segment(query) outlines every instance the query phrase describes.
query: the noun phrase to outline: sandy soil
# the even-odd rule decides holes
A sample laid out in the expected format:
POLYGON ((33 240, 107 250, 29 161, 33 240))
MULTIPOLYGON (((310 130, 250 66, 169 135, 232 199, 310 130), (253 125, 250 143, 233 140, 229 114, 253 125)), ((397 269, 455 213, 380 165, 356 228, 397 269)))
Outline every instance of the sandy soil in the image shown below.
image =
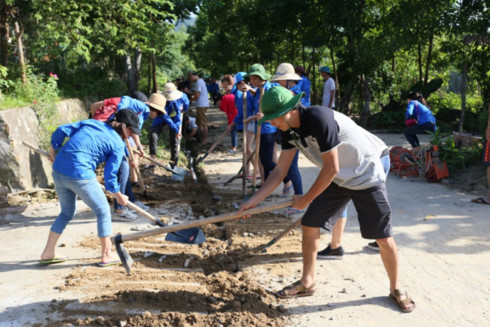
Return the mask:
MULTIPOLYGON (((401 314, 388 297, 388 281, 378 254, 364 247, 368 241, 361 238, 354 208, 350 207, 343 243, 346 253, 343 260, 317 262, 317 292, 313 297, 280 301, 270 294, 297 279, 301 272, 301 231, 297 228, 266 251, 257 255, 254 251, 300 217, 285 215, 283 210, 257 215, 250 219, 202 227, 208 240, 200 246, 165 242, 165 234, 124 243, 136 263, 128 277, 122 267, 100 268, 96 266, 99 256, 95 218, 82 202, 79 206, 77 216, 62 236, 58 253, 70 256, 68 261, 57 265, 41 266, 37 262, 52 222, 60 208, 54 200, 34 200, 23 205, 0 209, 0 319, 0 326, 54 326, 86 325, 143 326, 323 326, 330 322, 340 326, 415 325, 434 325, 485 326, 489 320, 490 289, 488 279, 490 272, 489 207, 470 203, 472 193, 481 191, 477 183, 463 191, 447 187, 465 183, 456 179, 447 184, 430 184, 419 178, 401 178, 390 174, 387 185, 393 212, 394 229, 400 255, 400 275, 403 286, 416 301, 417 310, 410 314, 401 314)), ((228 154, 229 138, 208 157, 198 184, 188 177, 184 182, 170 181, 170 174, 160 168, 144 171, 151 213, 168 223, 179 223, 232 211, 242 201, 241 180, 237 179, 227 186, 223 186, 241 167, 241 154, 228 154)), ((129 233, 154 227, 144 217, 130 223, 113 223, 114 232, 129 233)), ((304 187, 308 190, 319 170, 301 157, 300 164, 304 187)), ((224 129, 224 117, 216 110, 210 110, 212 139, 224 129)), ((402 135, 380 134, 388 145, 407 145, 402 135)), ((282 201, 280 188, 267 202, 282 201)), ((326 246, 331 235, 325 234, 322 243, 326 246)))

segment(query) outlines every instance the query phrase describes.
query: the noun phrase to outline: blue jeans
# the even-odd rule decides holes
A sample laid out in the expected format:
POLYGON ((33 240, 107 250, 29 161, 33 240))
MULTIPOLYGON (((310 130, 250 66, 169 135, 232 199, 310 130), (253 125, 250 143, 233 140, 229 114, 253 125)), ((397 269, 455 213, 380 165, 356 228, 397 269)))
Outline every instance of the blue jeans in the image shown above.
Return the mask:
POLYGON ((231 142, 232 148, 236 148, 237 144, 237 129, 236 124, 233 129, 230 133, 231 138, 231 142))
POLYGON ((435 132, 436 128, 436 125, 432 123, 428 122, 427 123, 414 125, 406 128, 404 131, 404 134, 408 142, 411 144, 412 148, 420 147, 420 143, 418 138, 416 134, 420 134, 427 131, 434 132, 435 132))
POLYGON ((112 235, 112 226, 110 208, 105 195, 101 187, 96 178, 88 180, 84 179, 75 179, 54 171, 53 176, 56 192, 60 202, 61 212, 52 225, 50 230, 61 235, 67 225, 75 217, 77 196, 79 196, 91 209, 96 214, 97 220, 97 227, 98 237, 106 237, 112 235))
MULTIPOLYGON (((128 196, 130 202, 136 202, 136 198, 132 190, 130 179, 130 167, 126 157, 124 156, 117 174, 117 179, 120 185, 121 192, 128 196)), ((125 207, 121 205, 114 199, 114 209, 121 210, 125 207)))
POLYGON ((302 195, 303 193, 302 182, 302 178, 298 168, 299 150, 295 149, 296 150, 296 154, 289 168, 288 173, 285 179, 284 178, 284 183, 291 181, 293 186, 295 196, 296 195, 302 195))
MULTIPOLYGON (((386 176, 388 176, 389 170, 390 170, 390 166, 391 164, 389 155, 387 155, 380 158, 380 160, 381 162, 386 176)), ((347 206, 342 212, 340 216, 342 218, 347 218, 347 206)))

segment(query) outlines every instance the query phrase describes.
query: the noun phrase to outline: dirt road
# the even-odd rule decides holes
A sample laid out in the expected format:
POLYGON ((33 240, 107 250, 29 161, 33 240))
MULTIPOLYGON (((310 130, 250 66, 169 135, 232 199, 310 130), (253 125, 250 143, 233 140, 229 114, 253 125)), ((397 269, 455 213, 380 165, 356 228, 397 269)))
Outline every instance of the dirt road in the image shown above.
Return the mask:
MULTIPOLYGON (((367 241, 360 237, 355 211, 351 206, 343 243, 346 253, 343 260, 319 262, 317 269, 318 290, 314 297, 279 301, 269 294, 296 280, 301 272, 301 233, 299 229, 292 232, 262 255, 253 256, 251 250, 268 241, 295 219, 278 212, 260 215, 242 222, 238 221, 204 228, 208 241, 201 246, 187 246, 163 241, 164 235, 128 243, 127 248, 136 261, 133 275, 127 277, 122 267, 98 268, 99 249, 94 215, 81 202, 76 217, 63 234, 57 252, 71 257, 66 263, 44 267, 39 265, 38 260, 52 221, 58 215, 59 207, 54 201, 0 210, 0 326, 116 325, 139 326, 221 326, 324 326, 330 322, 338 326, 420 325, 425 326, 486 326, 489 320, 490 289, 488 279, 490 272, 490 208, 470 203, 471 195, 450 189, 440 184, 429 184, 420 179, 403 179, 390 174, 387 186, 393 213, 394 230, 400 253, 400 274, 403 287, 416 300, 417 310, 410 314, 401 314, 388 297, 388 281, 378 254, 366 248, 367 241)), ((148 186, 152 213, 167 221, 180 222, 232 211, 241 200, 241 181, 237 180, 225 188, 221 185, 239 170, 241 156, 226 153, 228 137, 223 146, 209 156, 203 169, 210 185, 202 178, 196 185, 189 179, 182 183, 171 181, 168 173, 162 170, 144 172, 148 186), (169 203, 176 196, 180 202, 169 203)), ((132 223, 114 223, 114 232, 126 233, 133 229, 152 228, 143 217, 132 223)), ((305 189, 309 188, 318 170, 301 157, 300 164, 305 189)), ((380 135, 388 145, 404 145, 404 140, 401 135, 380 135)), ((216 118, 215 128, 210 131, 216 137, 222 130, 224 120, 216 118)), ((325 234, 322 242, 326 247, 330 234, 325 234)), ((283 200, 273 195, 269 201, 283 200)), ((210 115, 219 115, 215 110, 210 115)))

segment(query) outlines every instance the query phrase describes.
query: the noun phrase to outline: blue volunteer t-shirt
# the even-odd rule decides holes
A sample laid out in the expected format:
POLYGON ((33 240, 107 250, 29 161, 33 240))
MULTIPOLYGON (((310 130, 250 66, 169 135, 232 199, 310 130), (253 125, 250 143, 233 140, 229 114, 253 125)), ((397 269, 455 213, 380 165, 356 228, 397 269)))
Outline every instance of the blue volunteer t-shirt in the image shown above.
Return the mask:
MULTIPOLYGON (((248 116, 254 115, 259 112, 260 90, 261 89, 257 89, 255 96, 248 92, 247 95, 247 112, 248 116)), ((277 128, 273 126, 268 122, 265 122, 260 125, 262 126, 261 130, 261 134, 267 134, 276 132, 277 128)), ((272 83, 267 80, 263 87, 265 93, 269 89, 274 86, 279 86, 279 83, 272 83)))
POLYGON ((153 120, 152 127, 162 124, 168 125, 175 133, 179 133, 180 127, 182 122, 180 117, 181 113, 185 113, 188 110, 190 102, 186 94, 183 93, 179 99, 172 101, 167 101, 165 108, 167 115, 163 114, 158 116, 153 120))
POLYGON ((418 101, 416 100, 411 100, 407 106, 406 113, 406 119, 408 119, 413 116, 414 116, 420 126, 420 124, 431 123, 436 124, 436 120, 429 108, 424 105, 418 101))
POLYGON ((243 92, 242 92, 235 87, 234 87, 231 92, 235 97, 235 105, 237 109, 237 114, 234 119, 234 122, 236 125, 237 130, 242 130, 243 128, 243 118, 244 120, 243 113, 243 92))
POLYGON ((120 186, 117 180, 117 173, 121 164, 125 149, 125 143, 116 131, 106 123, 91 119, 59 126, 52 135, 51 140, 51 144, 56 151, 59 151, 56 156, 53 166, 54 170, 62 174, 75 179, 92 179, 96 177, 95 170, 98 165, 105 162, 104 177, 106 189, 111 193, 119 192, 120 186), (71 138, 62 146, 66 137, 71 138))
POLYGON ((130 97, 131 96, 123 96, 120 102, 117 107, 118 111, 122 109, 129 109, 136 113, 138 115, 139 121, 139 129, 141 130, 144 123, 149 116, 150 111, 148 105, 143 102, 130 97))

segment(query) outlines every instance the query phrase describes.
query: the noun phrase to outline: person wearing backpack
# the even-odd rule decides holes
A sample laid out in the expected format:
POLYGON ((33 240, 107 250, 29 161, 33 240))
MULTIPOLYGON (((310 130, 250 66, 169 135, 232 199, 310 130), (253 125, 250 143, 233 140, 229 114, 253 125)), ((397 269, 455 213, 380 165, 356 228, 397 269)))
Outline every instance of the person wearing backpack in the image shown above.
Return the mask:
POLYGON ((429 131, 430 132, 435 132, 437 128, 435 118, 431 111, 426 104, 426 102, 418 92, 410 92, 407 97, 407 106, 405 115, 407 128, 404 131, 404 135, 413 148, 419 147, 420 143, 417 134, 429 131))

